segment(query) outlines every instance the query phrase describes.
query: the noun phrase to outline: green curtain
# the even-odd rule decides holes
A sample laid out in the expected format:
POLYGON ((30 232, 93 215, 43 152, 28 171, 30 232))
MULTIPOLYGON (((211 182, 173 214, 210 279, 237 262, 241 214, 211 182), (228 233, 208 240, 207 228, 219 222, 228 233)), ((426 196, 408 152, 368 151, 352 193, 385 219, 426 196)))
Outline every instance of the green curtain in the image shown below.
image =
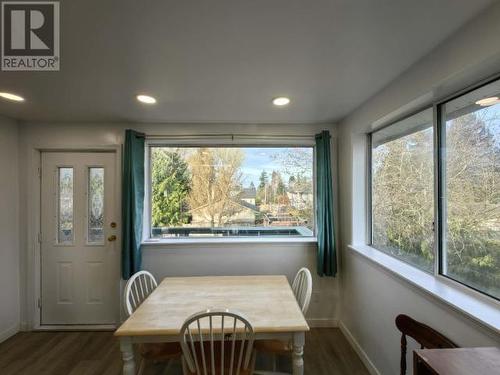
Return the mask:
POLYGON ((316 173, 317 177, 316 186, 317 193, 316 206, 316 213, 318 250, 317 257, 317 271, 320 276, 335 276, 337 271, 336 245, 335 240, 333 199, 332 178, 332 172, 330 146, 330 141, 331 137, 329 131, 323 131, 315 136, 316 142, 316 173))
POLYGON ((125 135, 122 189, 122 221, 123 225, 122 242, 122 276, 125 281, 132 275, 141 269, 142 256, 141 249, 141 244, 143 228, 144 194, 144 165, 145 143, 144 135, 131 130, 126 130, 125 135))

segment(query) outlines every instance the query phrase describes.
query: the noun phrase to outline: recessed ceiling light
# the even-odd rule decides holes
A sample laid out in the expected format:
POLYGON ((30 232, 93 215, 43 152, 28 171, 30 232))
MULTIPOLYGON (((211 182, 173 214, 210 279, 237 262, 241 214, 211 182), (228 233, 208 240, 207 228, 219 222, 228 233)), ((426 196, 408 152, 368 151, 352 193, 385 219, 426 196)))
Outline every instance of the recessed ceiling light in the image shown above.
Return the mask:
POLYGON ((290 103, 290 99, 287 97, 277 97, 273 99, 272 102, 275 106, 284 106, 289 104, 290 103))
POLYGON ((143 103, 148 104, 154 104, 156 103, 156 99, 154 97, 146 95, 142 95, 141 93, 141 95, 137 95, 137 100, 143 103))
POLYGON ((490 97, 486 98, 476 101, 475 104, 482 106, 489 106, 495 104, 500 103, 500 101, 499 97, 490 97))
POLYGON ((22 102, 25 100, 23 97, 10 93, 4 92, 0 92, 0 97, 4 98, 5 99, 13 101, 22 102))

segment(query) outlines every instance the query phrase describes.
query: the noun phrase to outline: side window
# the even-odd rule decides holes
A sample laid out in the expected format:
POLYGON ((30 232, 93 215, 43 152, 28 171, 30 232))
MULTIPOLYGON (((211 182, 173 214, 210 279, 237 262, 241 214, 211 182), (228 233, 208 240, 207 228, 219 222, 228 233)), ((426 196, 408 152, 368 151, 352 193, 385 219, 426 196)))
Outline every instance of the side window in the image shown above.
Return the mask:
POLYGON ((433 143, 433 113, 431 108, 393 124, 371 134, 371 200, 372 246, 428 272, 432 272, 434 267, 434 235, 433 231, 434 211, 434 174, 433 143))
POLYGON ((500 81, 496 81, 443 104, 440 109, 441 145, 441 195, 442 247, 440 272, 444 275, 494 297, 500 300, 500 98, 500 81))

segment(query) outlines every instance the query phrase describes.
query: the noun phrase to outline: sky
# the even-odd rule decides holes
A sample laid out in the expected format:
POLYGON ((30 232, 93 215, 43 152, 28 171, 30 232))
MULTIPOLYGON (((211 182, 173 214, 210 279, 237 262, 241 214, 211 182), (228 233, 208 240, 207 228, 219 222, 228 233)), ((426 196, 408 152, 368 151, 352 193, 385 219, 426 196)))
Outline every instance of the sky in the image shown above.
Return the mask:
MULTIPOLYGON (((273 148, 269 147, 263 148, 243 148, 245 155, 245 159, 242 166, 243 178, 243 186, 248 187, 252 181, 256 188, 260 182, 259 178, 263 170, 266 171, 270 179, 271 175, 273 171, 278 171, 280 172, 285 183, 288 182, 289 175, 283 172, 283 168, 280 162, 272 158, 274 156, 285 150, 295 149, 293 148, 273 148)), ((312 148, 309 148, 311 155, 311 170, 312 168, 312 148)))
MULTIPOLYGON (((290 176, 284 171, 284 167, 280 161, 275 159, 276 155, 284 152, 288 152, 292 155, 295 150, 303 150, 310 154, 311 166, 311 174, 312 176, 313 162, 313 147, 238 147, 244 154, 244 159, 241 167, 243 187, 249 187, 252 182, 257 188, 260 182, 259 178, 263 170, 268 174, 270 180, 273 171, 279 171, 284 182, 287 183, 290 176)), ((180 152, 185 159, 190 153, 195 152, 197 148, 190 147, 182 148, 173 148, 173 150, 185 150, 180 152)))
POLYGON ((492 106, 486 107, 478 112, 484 114, 485 118, 490 120, 486 122, 489 129, 492 133, 495 138, 496 145, 500 148, 500 103, 492 106))

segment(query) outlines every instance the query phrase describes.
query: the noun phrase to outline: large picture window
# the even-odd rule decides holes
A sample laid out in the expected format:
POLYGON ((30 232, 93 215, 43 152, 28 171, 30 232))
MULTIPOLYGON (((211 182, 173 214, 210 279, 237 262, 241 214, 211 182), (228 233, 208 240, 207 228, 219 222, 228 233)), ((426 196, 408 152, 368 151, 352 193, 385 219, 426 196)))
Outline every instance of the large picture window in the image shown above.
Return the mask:
POLYGON ((314 235, 313 147, 185 147, 157 146, 151 145, 149 149, 150 197, 150 237, 158 239, 200 237, 269 237, 284 236, 301 237, 314 235))
POLYGON ((371 143, 371 245, 376 248, 437 276, 449 278, 496 299, 500 299, 500 79, 435 106, 436 116, 431 108, 376 131, 370 135, 371 143))

